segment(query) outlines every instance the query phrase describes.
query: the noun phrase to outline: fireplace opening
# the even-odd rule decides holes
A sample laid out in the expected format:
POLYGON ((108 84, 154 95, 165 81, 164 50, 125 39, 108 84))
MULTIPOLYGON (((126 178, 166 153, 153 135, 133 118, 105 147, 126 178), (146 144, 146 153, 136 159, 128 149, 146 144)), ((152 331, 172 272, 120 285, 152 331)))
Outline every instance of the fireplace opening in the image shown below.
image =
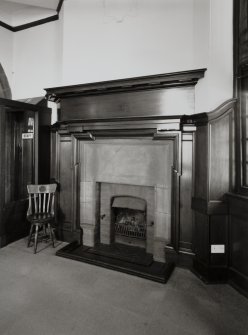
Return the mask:
POLYGON ((111 220, 114 228, 115 240, 117 242, 127 243, 131 244, 131 240, 140 240, 146 241, 146 202, 144 199, 131 196, 116 196, 112 198, 111 213, 112 218, 111 220))
POLYGON ((97 224, 95 234, 97 243, 107 246, 122 245, 119 247, 123 250, 127 247, 135 247, 138 253, 148 254, 154 256, 158 259, 156 252, 160 250, 157 246, 158 244, 155 234, 156 214, 155 204, 156 196, 156 190, 155 186, 100 182, 96 182, 96 203, 95 212, 97 224))

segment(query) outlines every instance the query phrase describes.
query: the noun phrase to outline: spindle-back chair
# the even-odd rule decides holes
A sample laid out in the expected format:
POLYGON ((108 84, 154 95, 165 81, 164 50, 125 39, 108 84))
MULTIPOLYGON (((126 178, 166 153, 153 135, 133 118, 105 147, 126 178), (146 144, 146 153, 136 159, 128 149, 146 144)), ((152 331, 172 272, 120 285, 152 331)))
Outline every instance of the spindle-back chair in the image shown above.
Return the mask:
POLYGON ((29 196, 29 205, 27 213, 27 219, 31 224, 30 232, 29 235, 27 245, 29 248, 32 237, 34 228, 35 228, 34 235, 34 253, 36 253, 37 249, 39 229, 42 228, 45 233, 47 226, 49 232, 50 238, 52 242, 53 247, 55 247, 54 242, 54 233, 51 225, 54 222, 55 218, 54 208, 55 194, 57 186, 56 184, 46 184, 44 185, 27 185, 27 188, 29 196))

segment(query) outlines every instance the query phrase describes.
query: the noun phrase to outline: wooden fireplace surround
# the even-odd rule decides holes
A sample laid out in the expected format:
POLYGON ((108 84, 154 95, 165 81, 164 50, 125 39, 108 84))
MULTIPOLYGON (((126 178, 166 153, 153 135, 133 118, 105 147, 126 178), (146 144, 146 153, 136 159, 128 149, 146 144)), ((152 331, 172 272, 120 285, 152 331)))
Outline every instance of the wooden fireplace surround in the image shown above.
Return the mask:
POLYGON ((60 101, 59 121, 52 126, 51 178, 59 182, 58 211, 58 223, 59 237, 69 242, 75 239, 82 243, 82 231, 80 227, 80 211, 79 168, 80 164, 79 153, 79 147, 80 141, 93 141, 97 139, 145 138, 154 141, 158 140, 173 141, 174 159, 172 170, 171 244, 165 247, 171 253, 179 253, 190 255, 194 255, 193 230, 193 216, 191 206, 191 196, 193 184, 193 150, 195 126, 191 116, 184 116, 184 110, 178 110, 178 114, 171 115, 169 110, 164 109, 164 100, 172 91, 179 100, 182 93, 186 104, 191 104, 187 95, 192 93, 198 80, 204 76, 205 69, 168 74, 88 84, 46 89, 48 99, 60 101))

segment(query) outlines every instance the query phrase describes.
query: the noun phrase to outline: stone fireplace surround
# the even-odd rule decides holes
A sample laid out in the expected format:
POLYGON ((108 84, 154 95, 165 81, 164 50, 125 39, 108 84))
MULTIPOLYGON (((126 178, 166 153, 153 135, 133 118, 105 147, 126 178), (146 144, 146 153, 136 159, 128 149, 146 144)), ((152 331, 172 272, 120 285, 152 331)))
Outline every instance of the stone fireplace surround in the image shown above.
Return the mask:
POLYGON ((165 249, 175 253, 181 252, 192 253, 192 220, 191 201, 193 158, 193 143, 194 121, 190 115, 194 113, 194 87, 200 78, 204 76, 205 69, 191 71, 89 84, 47 89, 48 97, 60 101, 59 121, 52 127, 52 149, 51 176, 59 183, 58 206, 59 237, 69 242, 78 241, 57 253, 61 256, 80 260, 142 276, 155 280, 165 282, 168 277, 157 264, 166 264, 165 249), (153 231, 146 242, 145 250, 153 253, 154 266, 136 269, 126 263, 121 266, 114 264, 112 259, 99 259, 86 256, 88 248, 95 245, 101 238, 100 210, 104 200, 99 193, 99 186, 108 185, 115 185, 116 189, 112 196, 116 195, 118 188, 122 186, 121 195, 133 195, 131 191, 124 192, 124 188, 152 188, 154 195, 154 221, 153 231))
POLYGON ((173 146, 171 141, 153 141, 146 139, 106 139, 86 143, 81 141, 79 150, 81 166, 80 175, 80 225, 83 231, 83 244, 87 246, 94 246, 100 236, 100 242, 106 244, 110 244, 110 236, 111 232, 110 228, 111 222, 110 210, 111 206, 111 197, 119 195, 126 195, 138 197, 145 199, 147 203, 147 223, 148 237, 146 241, 146 252, 153 254, 155 261, 165 262, 164 246, 170 242, 171 216, 171 176, 173 164, 173 146), (104 215, 102 220, 99 218, 104 215))

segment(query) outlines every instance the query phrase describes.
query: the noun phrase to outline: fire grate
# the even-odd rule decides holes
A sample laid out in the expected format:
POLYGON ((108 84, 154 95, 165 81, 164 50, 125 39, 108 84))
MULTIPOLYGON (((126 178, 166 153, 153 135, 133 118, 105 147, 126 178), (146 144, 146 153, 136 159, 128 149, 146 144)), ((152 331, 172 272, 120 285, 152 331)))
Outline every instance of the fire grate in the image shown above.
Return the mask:
POLYGON ((129 209, 127 208, 121 208, 120 210, 119 208, 115 218, 115 234, 144 240, 146 239, 146 224, 145 213, 141 211, 129 209))

